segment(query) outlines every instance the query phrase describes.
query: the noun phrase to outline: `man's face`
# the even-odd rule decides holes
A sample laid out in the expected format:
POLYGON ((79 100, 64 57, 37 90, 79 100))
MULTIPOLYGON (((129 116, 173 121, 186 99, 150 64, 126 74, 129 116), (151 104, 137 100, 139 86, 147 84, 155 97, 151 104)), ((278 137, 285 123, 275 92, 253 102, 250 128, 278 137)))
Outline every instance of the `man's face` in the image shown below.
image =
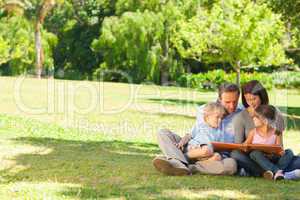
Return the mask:
POLYGON ((239 96, 238 92, 225 92, 223 93, 222 94, 220 100, 221 103, 225 108, 229 114, 233 113, 236 110, 239 98, 239 96))

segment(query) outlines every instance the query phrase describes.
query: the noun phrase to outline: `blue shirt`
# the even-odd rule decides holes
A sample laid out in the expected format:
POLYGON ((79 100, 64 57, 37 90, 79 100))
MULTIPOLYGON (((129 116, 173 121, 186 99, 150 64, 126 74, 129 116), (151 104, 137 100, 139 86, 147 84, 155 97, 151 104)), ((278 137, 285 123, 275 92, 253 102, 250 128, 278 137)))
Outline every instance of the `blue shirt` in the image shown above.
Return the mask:
POLYGON ((192 132, 192 137, 190 141, 188 143, 189 146, 195 146, 208 145, 208 146, 212 151, 213 149, 213 148, 211 144, 211 141, 216 141, 223 142, 224 140, 223 134, 221 130, 219 129, 213 128, 209 126, 205 123, 200 123, 193 127, 192 132))
POLYGON ((198 143, 201 145, 207 144, 209 148, 213 149, 210 143, 210 142, 214 141, 230 143, 234 143, 234 132, 233 121, 233 117, 241 111, 242 111, 242 108, 238 107, 237 107, 236 111, 228 115, 224 118, 223 119, 219 128, 217 129, 212 128, 207 125, 204 120, 203 114, 203 110, 205 106, 206 105, 202 105, 198 107, 197 114, 196 124, 193 127, 191 132, 193 141, 193 137, 197 138, 197 141, 202 141, 198 143), (207 131, 202 131, 205 129, 207 131))

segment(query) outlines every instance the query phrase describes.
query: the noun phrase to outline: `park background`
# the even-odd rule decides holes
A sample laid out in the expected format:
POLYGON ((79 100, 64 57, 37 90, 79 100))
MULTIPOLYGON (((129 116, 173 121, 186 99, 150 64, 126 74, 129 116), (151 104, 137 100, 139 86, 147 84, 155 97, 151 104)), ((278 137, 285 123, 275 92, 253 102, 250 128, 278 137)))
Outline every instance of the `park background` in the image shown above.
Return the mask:
POLYGON ((243 83, 253 79, 260 80, 270 93, 270 102, 282 111, 287 123, 287 129, 284 135, 285 148, 292 148, 297 155, 300 151, 300 70, 300 0, 222 0, 40 0, 0 0, 0 135, 0 199, 192 199, 299 199, 299 182, 270 182, 263 179, 198 175, 191 177, 169 177, 159 174, 150 163, 153 158, 159 152, 155 134, 161 128, 168 128, 182 135, 189 132, 194 123, 197 106, 217 99, 215 88, 224 81, 243 83))

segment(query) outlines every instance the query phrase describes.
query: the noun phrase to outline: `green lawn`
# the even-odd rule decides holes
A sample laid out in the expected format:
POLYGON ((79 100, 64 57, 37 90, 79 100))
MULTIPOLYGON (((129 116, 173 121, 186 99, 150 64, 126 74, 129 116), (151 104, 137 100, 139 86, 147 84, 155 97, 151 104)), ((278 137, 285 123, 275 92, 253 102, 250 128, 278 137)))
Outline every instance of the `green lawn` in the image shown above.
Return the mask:
MULTIPOLYGON (((133 85, 110 83, 28 79, 0 77, 0 103, 0 199, 133 199, 274 199, 300 199, 300 181, 284 181, 276 183, 258 178, 225 177, 201 175, 197 175, 186 177, 170 177, 159 174, 151 165, 152 158, 159 153, 155 138, 155 134, 158 129, 167 127, 182 135, 189 131, 194 122, 196 106, 215 99, 217 94, 213 92, 199 92, 187 89, 171 87, 161 87, 150 85, 133 85)), ((284 112, 288 122, 288 129, 284 136, 286 147, 291 148, 298 154, 300 150, 300 91, 273 90, 270 94, 271 103, 279 107, 284 112)))

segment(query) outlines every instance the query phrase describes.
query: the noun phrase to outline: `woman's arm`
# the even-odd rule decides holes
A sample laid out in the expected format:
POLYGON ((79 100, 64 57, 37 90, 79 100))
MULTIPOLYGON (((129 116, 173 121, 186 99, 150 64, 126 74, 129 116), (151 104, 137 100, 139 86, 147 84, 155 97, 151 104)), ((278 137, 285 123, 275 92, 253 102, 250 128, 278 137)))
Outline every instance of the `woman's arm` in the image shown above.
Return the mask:
POLYGON ((247 138, 244 143, 247 144, 252 144, 254 135, 255 133, 255 129, 252 129, 249 133, 247 138))
POLYGON ((245 138, 245 127, 243 121, 242 116, 241 114, 237 114, 234 118, 233 121, 234 135, 234 139, 235 143, 239 143, 239 144, 244 142, 245 138))

